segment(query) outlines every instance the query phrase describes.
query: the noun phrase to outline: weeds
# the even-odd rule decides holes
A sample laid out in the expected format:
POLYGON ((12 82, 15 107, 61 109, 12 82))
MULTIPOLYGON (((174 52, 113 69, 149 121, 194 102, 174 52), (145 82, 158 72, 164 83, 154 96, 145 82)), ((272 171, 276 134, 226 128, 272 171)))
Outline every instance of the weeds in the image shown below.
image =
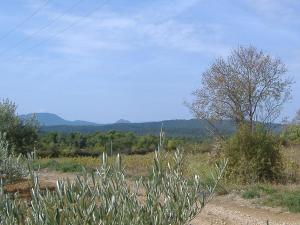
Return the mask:
POLYGON ((250 186, 242 193, 242 197, 246 199, 252 199, 256 198, 259 199, 259 202, 265 205, 273 207, 282 207, 288 209, 288 211, 293 212, 299 213, 300 211, 300 191, 298 190, 287 190, 285 186, 285 188, 264 184, 258 184, 250 186))
POLYGON ((278 206, 287 208, 290 212, 300 213, 300 191, 283 191, 285 192, 281 192, 275 193, 270 195, 264 203, 270 206, 278 206))

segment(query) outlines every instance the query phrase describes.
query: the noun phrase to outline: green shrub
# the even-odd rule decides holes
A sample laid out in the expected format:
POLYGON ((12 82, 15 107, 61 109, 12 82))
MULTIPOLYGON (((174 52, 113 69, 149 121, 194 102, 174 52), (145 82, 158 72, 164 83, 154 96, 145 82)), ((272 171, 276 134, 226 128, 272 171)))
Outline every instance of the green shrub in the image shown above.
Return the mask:
POLYGON ((298 125, 288 125, 284 130, 281 135, 280 137, 284 145, 285 144, 300 144, 300 126, 298 125))
POLYGON ((5 183, 4 184, 13 182, 14 181, 18 180, 27 176, 28 175, 28 171, 27 166, 21 155, 18 156, 20 157, 15 157, 12 152, 10 154, 9 145, 5 137, 5 135, 0 134, 0 176, 1 182, 5 183))
POLYGON ((274 136, 266 131, 262 126, 256 127, 252 132, 248 126, 244 125, 239 128, 236 134, 223 144, 222 148, 223 154, 228 160, 228 169, 227 174, 229 179, 246 183, 249 183, 263 181, 280 181, 283 176, 283 166, 280 145, 274 136))
POLYGON ((283 160, 284 170, 284 178, 286 182, 293 183, 297 182, 299 177, 299 164, 293 159, 285 157, 283 160))
POLYGON ((38 140, 38 133, 37 135, 38 128, 38 124, 37 119, 33 117, 22 120, 20 118, 17 114, 17 105, 8 99, 4 100, 0 100, 0 133, 7 133, 6 139, 9 144, 9 151, 18 154, 23 154, 25 155, 32 152, 35 147, 38 140))
POLYGON ((247 189, 244 193, 243 191, 242 197, 246 199, 248 199, 259 198, 260 196, 260 194, 258 190, 256 189, 252 189, 248 190, 247 189))
POLYGON ((165 167, 163 163, 159 152, 156 153, 153 167, 150 174, 146 178, 137 180, 135 185, 129 186, 126 180, 119 155, 114 165, 110 166, 107 160, 107 156, 103 154, 103 162, 96 172, 91 174, 86 173, 84 177, 79 177, 73 182, 58 182, 54 191, 47 190, 44 194, 39 188, 37 176, 33 176, 33 180, 34 186, 32 192, 31 207, 28 207, 28 203, 19 199, 11 198, 0 190, 0 221, 4 224, 20 224, 24 225, 53 224, 69 225, 70 224, 87 224, 94 225, 98 224, 125 225, 129 224, 136 225, 144 224, 163 225, 167 224, 178 225, 186 224, 199 214, 204 206, 213 196, 214 191, 223 174, 227 162, 216 168, 214 175, 214 183, 211 185, 204 185, 198 175, 188 182, 182 175, 182 154, 178 150, 174 156, 174 162, 165 167))

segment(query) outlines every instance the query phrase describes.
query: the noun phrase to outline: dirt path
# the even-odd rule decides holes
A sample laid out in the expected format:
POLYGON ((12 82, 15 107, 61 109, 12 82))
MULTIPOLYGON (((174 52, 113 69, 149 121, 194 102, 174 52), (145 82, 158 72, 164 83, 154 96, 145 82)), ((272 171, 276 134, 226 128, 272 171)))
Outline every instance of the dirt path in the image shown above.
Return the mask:
MULTIPOLYGON (((193 225, 218 225, 216 224, 225 225, 267 225, 267 221, 269 221, 269 225, 300 225, 300 214, 296 214, 284 212, 280 209, 276 209, 272 208, 259 206, 254 204, 235 195, 228 195, 224 196, 220 196, 216 197, 213 201, 208 204, 200 215, 193 220, 190 224, 193 225)), ((57 179, 62 180, 68 178, 72 180, 77 176, 72 173, 62 173, 46 171, 41 171, 40 175, 40 179, 44 180, 47 183, 55 183, 57 179)))
POLYGON ((225 196, 219 196, 215 198, 212 202, 208 204, 204 210, 191 224, 194 225, 211 225, 215 224, 230 225, 266 225, 268 220, 270 225, 300 225, 300 214, 296 214, 284 212, 280 209, 276 209, 267 207, 264 207, 253 204, 249 201, 245 200, 233 195, 227 195, 225 196))

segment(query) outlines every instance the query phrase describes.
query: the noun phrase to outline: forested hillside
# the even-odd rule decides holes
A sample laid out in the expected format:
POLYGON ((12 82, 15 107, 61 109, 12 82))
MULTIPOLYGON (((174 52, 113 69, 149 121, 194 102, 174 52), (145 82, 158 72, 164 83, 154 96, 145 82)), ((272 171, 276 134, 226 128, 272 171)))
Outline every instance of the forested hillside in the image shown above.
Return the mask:
MULTIPOLYGON (((169 136, 176 137, 199 137, 203 138, 209 136, 209 124, 204 120, 200 120, 193 119, 189 120, 170 120, 158 122, 132 123, 118 123, 105 125, 95 126, 45 126, 41 127, 41 133, 49 132, 53 132, 70 133, 74 132, 87 133, 93 133, 98 131, 105 132, 113 130, 127 132, 132 132, 139 135, 145 135, 150 134, 155 135, 159 135, 162 124, 164 132, 169 136)), ((223 135, 224 134, 228 135, 233 133, 235 129, 234 125, 232 121, 219 121, 214 124, 220 131, 223 135)))

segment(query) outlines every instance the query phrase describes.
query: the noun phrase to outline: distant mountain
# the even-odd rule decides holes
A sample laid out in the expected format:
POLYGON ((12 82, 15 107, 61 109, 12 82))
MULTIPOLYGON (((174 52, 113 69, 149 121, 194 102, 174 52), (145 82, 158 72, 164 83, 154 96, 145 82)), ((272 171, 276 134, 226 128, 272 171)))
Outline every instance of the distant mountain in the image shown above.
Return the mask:
MULTIPOLYGON (((200 120, 192 119, 190 120, 171 120, 156 122, 132 123, 117 123, 98 126, 46 126, 41 128, 41 132, 57 132, 66 133, 77 132, 84 133, 105 132, 113 130, 127 132, 132 132, 138 135, 144 135, 148 134, 159 135, 161 128, 163 123, 163 129, 167 136, 179 137, 193 137, 202 138, 206 137, 210 134, 208 130, 209 126, 206 120, 200 120)), ((224 134, 232 134, 235 130, 235 126, 233 122, 228 120, 216 122, 215 126, 224 134)))
MULTIPOLYGON (((206 120, 199 120, 195 119, 185 120, 168 120, 156 122, 130 123, 132 122, 122 119, 118 120, 116 123, 103 125, 85 121, 78 120, 74 121, 69 121, 51 113, 37 113, 35 114, 41 126, 40 130, 42 133, 49 132, 56 132, 65 133, 78 132, 83 133, 106 132, 113 130, 124 132, 132 132, 138 135, 145 135, 150 134, 155 135, 159 135, 162 126, 163 124, 163 129, 167 136, 177 137, 181 137, 204 138, 210 135, 209 125, 206 120)), ((227 120, 221 120, 214 123, 215 127, 224 135, 229 135, 235 132, 235 125, 233 121, 227 120)), ((278 124, 270 124, 271 128, 274 132, 280 132, 282 129, 282 125, 278 124)), ((25 115, 21 115, 20 118, 24 120, 31 118, 34 114, 29 114, 25 115)))
POLYGON ((69 121, 62 118, 55 114, 51 113, 34 113, 36 114, 31 113, 31 114, 22 115, 18 116, 22 119, 20 120, 26 120, 32 118, 33 116, 37 116, 36 117, 41 126, 95 126, 99 125, 98 126, 101 124, 98 124, 90 122, 78 120, 73 121, 69 121))
POLYGON ((132 123, 130 121, 123 119, 121 119, 119 120, 114 123, 118 124, 122 123, 120 124, 128 123, 132 123))

